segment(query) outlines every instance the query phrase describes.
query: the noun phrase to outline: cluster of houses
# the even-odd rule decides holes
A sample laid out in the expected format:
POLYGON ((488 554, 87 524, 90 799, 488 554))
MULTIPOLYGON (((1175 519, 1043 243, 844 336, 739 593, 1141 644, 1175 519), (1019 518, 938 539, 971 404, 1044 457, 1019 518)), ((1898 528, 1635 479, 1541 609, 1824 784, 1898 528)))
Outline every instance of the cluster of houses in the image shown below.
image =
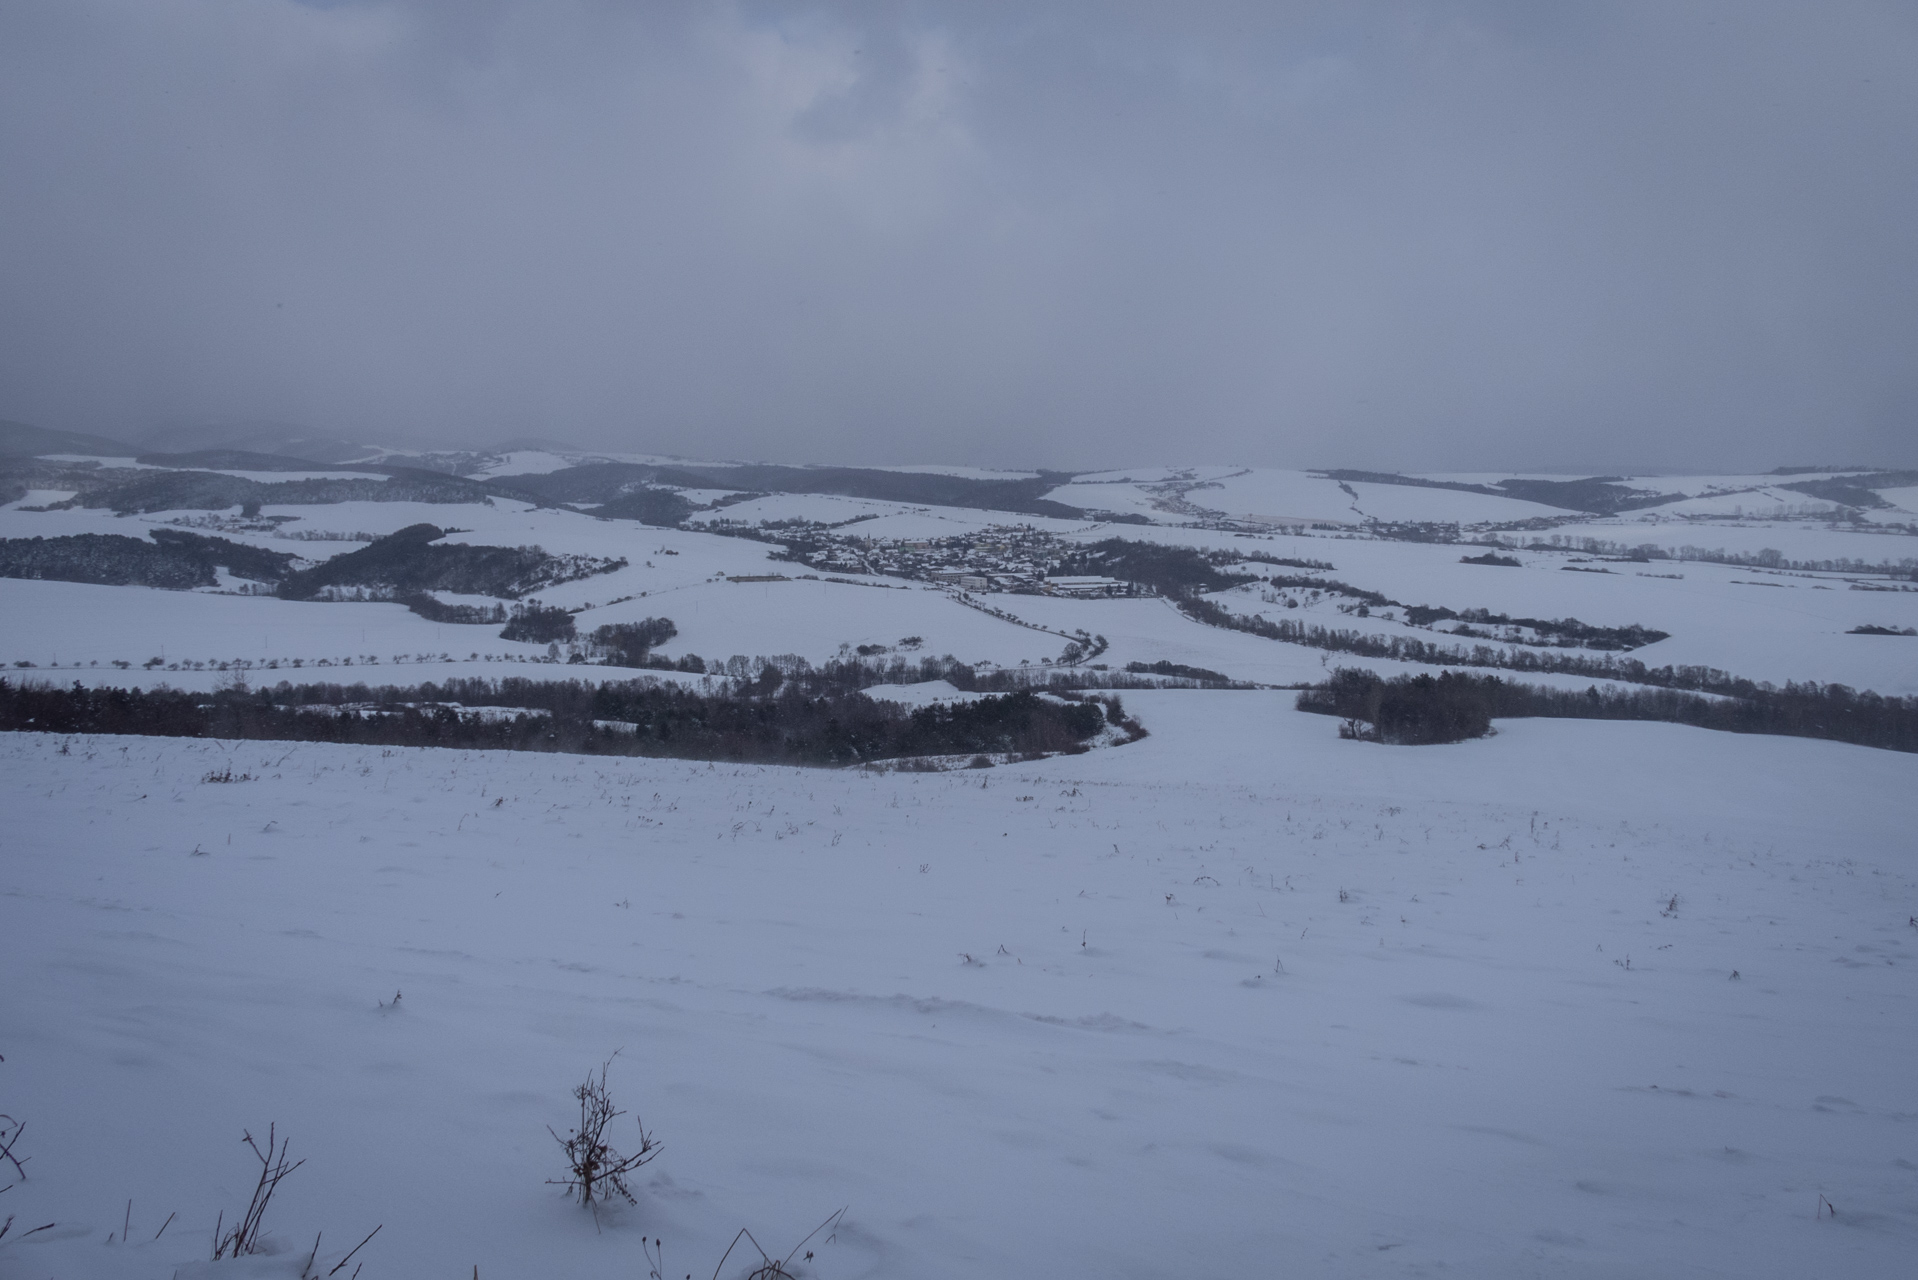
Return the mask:
POLYGON ((1067 550, 1051 535, 1022 525, 935 539, 897 539, 843 538, 806 558, 817 568, 838 568, 922 579, 971 593, 997 592, 1099 598, 1149 594, 1145 588, 1129 582, 1103 576, 1059 576, 1050 572, 1067 550))
POLYGON ((1104 576, 1034 576, 1023 573, 996 573, 963 569, 937 569, 926 573, 927 579, 966 591, 1035 593, 1080 598, 1106 598, 1144 593, 1135 584, 1104 576))

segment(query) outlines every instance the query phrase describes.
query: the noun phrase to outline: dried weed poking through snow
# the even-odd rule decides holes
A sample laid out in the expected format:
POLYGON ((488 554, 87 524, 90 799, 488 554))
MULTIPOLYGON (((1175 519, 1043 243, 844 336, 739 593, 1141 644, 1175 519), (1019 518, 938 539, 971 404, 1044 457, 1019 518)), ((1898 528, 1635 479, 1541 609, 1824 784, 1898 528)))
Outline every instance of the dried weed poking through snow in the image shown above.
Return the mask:
POLYGON ((580 1107, 579 1125, 563 1138, 548 1126, 548 1131, 567 1154, 568 1177, 548 1180, 549 1184, 565 1187, 569 1196, 576 1195, 581 1203, 592 1208, 610 1192, 633 1204, 638 1203, 626 1181, 627 1176, 656 1157, 662 1147, 636 1118, 640 1133, 639 1151, 621 1157, 608 1142, 605 1132, 613 1120, 626 1113, 614 1106, 605 1079, 616 1052, 601 1064, 596 1078, 591 1072, 572 1092, 580 1107))

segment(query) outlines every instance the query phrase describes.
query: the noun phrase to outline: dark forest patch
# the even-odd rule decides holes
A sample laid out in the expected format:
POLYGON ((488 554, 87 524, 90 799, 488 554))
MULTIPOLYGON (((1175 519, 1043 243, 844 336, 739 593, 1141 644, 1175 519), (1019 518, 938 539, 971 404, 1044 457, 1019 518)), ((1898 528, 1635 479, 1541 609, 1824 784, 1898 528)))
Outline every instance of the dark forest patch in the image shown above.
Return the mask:
POLYGON ((534 601, 515 608, 500 634, 501 639, 518 642, 550 644, 575 640, 577 634, 575 621, 571 613, 563 608, 545 606, 534 601))
POLYGON ((658 488, 644 488, 620 496, 594 509, 592 514, 606 518, 631 520, 656 527, 675 527, 696 509, 693 503, 675 490, 658 488))
POLYGON ((148 541, 121 535, 83 534, 57 537, 0 540, 0 577, 53 580, 104 585, 133 585, 177 589, 213 585, 217 578, 205 562, 148 541))
POLYGON ((417 615, 435 623, 455 625, 499 625, 508 621, 509 614, 504 605, 497 604, 488 606, 444 603, 425 592, 397 595, 395 599, 417 615))
POLYGON ((225 568, 235 576, 259 582, 279 582, 287 576, 295 556, 221 538, 172 529, 153 529, 148 534, 155 542, 182 555, 225 568))
POLYGON ((1056 575, 1085 575, 1106 576, 1143 585, 1164 596, 1179 597, 1196 592, 1219 591, 1257 580, 1253 575, 1224 571, 1220 566, 1241 561, 1245 556, 1228 552, 1204 552, 1184 547, 1114 538, 1094 543, 1063 557, 1052 572, 1056 575))
POLYGON ((610 665, 641 667, 648 665, 652 649, 672 639, 678 634, 676 625, 669 619, 649 617, 633 623, 616 623, 603 625, 591 631, 589 638, 599 656, 610 665))
POLYGON ((116 534, 89 534, 0 540, 0 577, 53 580, 105 585, 135 585, 173 589, 215 585, 215 567, 223 567, 236 576, 262 582, 277 581, 285 576, 294 556, 227 540, 168 529, 150 530, 151 542, 116 534))
POLYGON ((281 684, 270 690, 201 694, 170 690, 56 688, 0 681, 0 730, 116 734, 522 750, 810 765, 841 765, 908 756, 1081 751, 1107 720, 1098 701, 1061 702, 1024 692, 911 710, 855 692, 785 689, 771 696, 705 694, 648 680, 594 686, 571 682, 461 680, 410 687, 281 684), (517 708, 514 716, 470 714, 474 707, 517 708))
POLYGON ((279 593, 287 599, 312 599, 333 588, 368 587, 391 593, 389 598, 433 591, 517 599, 543 588, 624 567, 627 561, 579 555, 555 556, 536 546, 514 548, 440 543, 446 532, 433 524, 412 525, 366 546, 290 576, 283 582, 279 593))
POLYGON ((1563 690, 1504 680, 1497 676, 1454 672, 1383 679, 1370 671, 1340 669, 1325 683, 1300 693, 1297 708, 1346 720, 1342 735, 1399 744, 1454 742, 1488 733, 1491 719, 1537 717, 1661 721, 1731 732, 1807 737, 1900 751, 1918 751, 1918 698, 1861 693, 1842 685, 1788 684, 1782 688, 1746 688, 1740 697, 1709 698, 1668 688, 1563 690))
POLYGON ((1163 660, 1151 663, 1127 662, 1125 671, 1132 674, 1164 676, 1192 680, 1203 685, 1219 687, 1229 687, 1235 683, 1230 677, 1212 670, 1163 660))
POLYGON ((1787 483, 1779 486, 1783 489, 1861 509, 1887 508, 1893 505, 1873 490, 1881 488, 1898 488, 1918 485, 1918 471, 1888 471, 1787 483))

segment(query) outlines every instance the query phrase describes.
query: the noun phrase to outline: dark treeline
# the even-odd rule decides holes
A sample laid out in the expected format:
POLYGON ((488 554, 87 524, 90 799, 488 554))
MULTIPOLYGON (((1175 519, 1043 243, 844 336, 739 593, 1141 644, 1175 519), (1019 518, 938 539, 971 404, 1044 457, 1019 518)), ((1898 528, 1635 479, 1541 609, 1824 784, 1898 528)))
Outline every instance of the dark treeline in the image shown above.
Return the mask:
POLYGON ((1354 599, 1369 607, 1390 607, 1400 603, 1379 592, 1354 586, 1337 580, 1276 574, 1264 579, 1268 584, 1277 589, 1312 591, 1354 599))
POLYGON ((0 576, 111 585, 136 585, 175 589, 214 585, 216 579, 210 565, 151 542, 116 534, 84 534, 48 538, 0 539, 0 576))
POLYGON ((0 680, 0 730, 91 733, 542 751, 808 765, 839 765, 910 756, 1081 751, 1106 722, 1104 707, 1093 701, 1062 702, 1025 692, 912 710, 854 692, 780 688, 776 670, 768 687, 712 694, 647 680, 602 684, 476 679, 403 687, 280 684, 270 689, 205 694, 170 690, 59 688, 0 680), (474 713, 475 707, 514 709, 515 715, 474 713))
POLYGON ((1231 687, 1236 683, 1231 678, 1213 670, 1162 660, 1150 664, 1136 661, 1127 663, 1125 670, 1129 673, 1141 675, 1157 675, 1195 681, 1203 685, 1218 687, 1231 687))
POLYGON ((1838 685, 1788 684, 1782 689, 1757 690, 1736 698, 1712 698, 1670 689, 1612 689, 1562 690, 1461 672, 1383 678, 1365 670, 1339 669, 1328 682, 1300 693, 1297 704, 1301 710, 1337 716, 1347 721, 1343 734, 1399 744, 1454 742, 1485 734, 1492 719, 1536 717, 1662 721, 1724 731, 1819 738, 1899 751, 1918 751, 1918 698, 1887 697, 1838 685))
POLYGON ((296 557, 289 553, 277 552, 222 538, 165 528, 156 528, 149 531, 149 536, 158 544, 180 555, 225 568, 235 576, 259 582, 279 582, 290 572, 290 566, 296 557))
POLYGON ((507 621, 509 616, 505 605, 497 604, 486 606, 464 605, 449 605, 424 592, 397 595, 395 599, 417 615, 436 623, 459 625, 498 625, 507 621))
POLYGON ((662 527, 676 527, 697 508, 679 492, 670 489, 644 488, 622 495, 593 509, 590 514, 606 518, 634 520, 644 524, 662 527))
POLYGON ((1496 677, 1478 677, 1451 672, 1382 679, 1369 671, 1340 669, 1324 685, 1301 692, 1295 705, 1301 710, 1338 716, 1344 721, 1339 736, 1402 745, 1424 745, 1459 742, 1490 733, 1492 713, 1491 687, 1502 684, 1496 677))
MULTIPOLYGON (((1225 566, 1249 562, 1321 571, 1334 568, 1325 562, 1288 560, 1258 552, 1202 551, 1115 538, 1101 541, 1066 559, 1060 572, 1100 574, 1139 583, 1177 602, 1196 620, 1243 630, 1258 630, 1249 620, 1223 621, 1233 616, 1198 596, 1260 580, 1279 590, 1311 591, 1356 600, 1360 617, 1374 608, 1404 608, 1411 625, 1424 627, 1441 620, 1461 620, 1469 625, 1458 634, 1470 638, 1498 638, 1470 630, 1470 624, 1527 628, 1557 646, 1624 651, 1665 639, 1668 633, 1637 625, 1622 627, 1593 626, 1572 618, 1555 620, 1511 617, 1482 610, 1455 611, 1442 606, 1406 605, 1382 593, 1328 578, 1278 573, 1262 577, 1226 571, 1225 566)), ((1298 629, 1298 624, 1276 624, 1282 629, 1298 629)))
POLYGON ((572 641, 576 636, 576 625, 572 614, 564 608, 530 602, 516 607, 499 636, 509 641, 551 644, 562 641, 572 641))
POLYGON ((373 587, 408 596, 433 590, 516 599, 540 588, 625 567, 626 560, 575 555, 555 556, 536 546, 514 548, 439 542, 449 532, 426 522, 409 526, 358 549, 332 558, 306 570, 287 575, 278 592, 287 599, 312 599, 331 588, 373 587))
POLYGON ((40 459, 10 454, 6 448, 9 424, 0 419, 0 505, 21 501, 34 489, 74 489, 78 485, 61 483, 77 468, 62 463, 47 462, 40 459))
POLYGON ((1500 638, 1474 629, 1472 625, 1527 628, 1563 646, 1626 652, 1668 638, 1669 633, 1635 624, 1622 627, 1602 627, 1584 623, 1575 618, 1550 620, 1496 613, 1481 608, 1455 611, 1448 608, 1420 605, 1405 607, 1407 619, 1412 625, 1424 627, 1441 620, 1456 620, 1467 624, 1449 633, 1463 638, 1490 639, 1500 638))
POLYGON ((1247 562, 1329 572, 1335 571, 1336 566, 1329 562, 1312 559, 1304 559, 1280 557, 1259 551, 1216 553, 1227 558, 1228 562, 1247 562))
MULTIPOLYGON (((1469 624, 1453 633, 1465 638, 1499 638, 1471 630, 1471 624, 1527 628, 1561 646, 1618 651, 1631 650, 1669 637, 1667 633, 1636 624, 1620 627, 1604 627, 1585 623, 1575 618, 1555 619, 1515 617, 1482 609, 1456 611, 1443 606, 1407 605, 1378 592, 1334 580, 1274 574, 1266 580, 1273 588, 1314 591, 1356 599, 1362 603, 1357 616, 1368 616, 1370 608, 1404 608, 1406 619, 1412 626, 1427 627, 1435 621, 1456 620, 1469 624)), ((1227 626, 1208 617, 1199 620, 1227 626)), ((1208 608, 1218 608, 1207 602, 1197 602, 1208 608)), ((1519 640, 1513 643, 1535 643, 1519 640)))
MULTIPOLYGON (((149 530, 150 542, 118 534, 87 534, 0 540, 0 576, 113 585, 137 585, 177 589, 215 585, 217 567, 252 581, 275 583, 283 599, 311 599, 344 589, 359 598, 396 599, 437 622, 504 621, 505 612, 441 605, 424 594, 434 590, 516 599, 540 588, 624 567, 626 560, 575 555, 555 556, 538 547, 503 547, 440 543, 446 532, 430 524, 417 524, 304 570, 294 571, 295 555, 169 527, 149 530)), ((563 629, 570 639, 572 624, 568 618, 563 629)))
POLYGON ((1290 621, 1236 615, 1204 599, 1189 598, 1178 601, 1179 607, 1197 621, 1285 642, 1361 656, 1434 665, 1496 668, 1522 672, 1561 674, 1749 698, 1774 686, 1737 677, 1717 668, 1684 665, 1653 668, 1635 659, 1611 656, 1596 657, 1546 650, 1501 648, 1479 644, 1467 649, 1400 636, 1383 636, 1290 621))
POLYGON ((149 542, 119 534, 87 534, 0 540, 0 577, 53 580, 106 585, 137 585, 173 589, 215 585, 215 567, 223 567, 238 577, 268 582, 281 580, 294 557, 219 538, 170 529, 152 529, 149 542))
MULTIPOLYGON (((980 669, 949 656, 912 658, 895 655, 886 659, 854 658, 836 659, 817 666, 788 654, 774 662, 784 679, 806 689, 855 691, 891 684, 911 684, 942 680, 965 692, 1000 693, 1039 689, 1052 692, 1141 690, 1188 686, 1187 682, 1236 684, 1220 673, 1173 664, 1129 664, 1126 671, 1109 671, 1102 667, 1037 665, 980 669)), ((740 667, 741 658, 710 665, 710 671, 736 677, 767 666, 766 659, 740 667)))
POLYGON ((1778 487, 1852 507, 1864 509, 1885 508, 1892 506, 1874 489, 1904 487, 1918 483, 1918 471, 1885 472, 1785 483, 1778 487))
POLYGON ((594 508, 589 513, 602 517, 633 520, 656 526, 674 526, 698 508, 675 489, 655 486, 659 467, 625 463, 606 462, 579 465, 552 472, 501 477, 496 483, 501 488, 521 493, 533 501, 594 508))
POLYGON ((1062 558, 1053 572, 1065 575, 1102 575, 1144 585, 1163 596, 1178 597, 1196 591, 1217 591, 1257 580, 1249 575, 1223 572, 1220 565, 1244 559, 1239 555, 1222 552, 1201 552, 1189 548, 1113 538, 1088 545, 1062 558))
POLYGON ((1606 539, 1552 534, 1549 539, 1533 538, 1523 549, 1542 552, 1576 551, 1625 562, 1690 561, 1798 572, 1831 572, 1882 575, 1918 580, 1918 561, 1906 557, 1895 564, 1888 561, 1870 562, 1848 558, 1824 559, 1793 559, 1772 548, 1746 553, 1689 545, 1666 547, 1648 543, 1633 545, 1606 539))
POLYGON ((590 640, 608 665, 643 667, 651 660, 651 650, 678 635, 677 628, 671 619, 662 617, 649 617, 636 622, 601 625, 590 633, 590 640))

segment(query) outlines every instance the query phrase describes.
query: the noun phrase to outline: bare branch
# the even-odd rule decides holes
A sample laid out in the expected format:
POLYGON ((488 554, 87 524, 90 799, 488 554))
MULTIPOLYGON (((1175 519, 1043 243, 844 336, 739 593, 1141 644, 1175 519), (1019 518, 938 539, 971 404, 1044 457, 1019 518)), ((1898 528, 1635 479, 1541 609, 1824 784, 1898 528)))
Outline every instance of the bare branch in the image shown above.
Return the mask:
POLYGON ((837 1223, 849 1209, 849 1205, 832 1214, 797 1244, 789 1253, 784 1261, 789 1263, 805 1244, 820 1232, 837 1223))
POLYGON ((338 1264, 327 1273, 329 1277, 343 1268, 350 1259, 383 1228, 383 1223, 375 1227, 372 1232, 349 1252, 338 1264))
POLYGON ((14 1121, 11 1116, 0 1114, 0 1121, 5 1121, 6 1125, 0 1125, 0 1157, 12 1163, 22 1182, 27 1180, 22 1159, 14 1155, 13 1150, 26 1125, 23 1121, 14 1121), (11 1130, 6 1129, 10 1124, 11 1130))

